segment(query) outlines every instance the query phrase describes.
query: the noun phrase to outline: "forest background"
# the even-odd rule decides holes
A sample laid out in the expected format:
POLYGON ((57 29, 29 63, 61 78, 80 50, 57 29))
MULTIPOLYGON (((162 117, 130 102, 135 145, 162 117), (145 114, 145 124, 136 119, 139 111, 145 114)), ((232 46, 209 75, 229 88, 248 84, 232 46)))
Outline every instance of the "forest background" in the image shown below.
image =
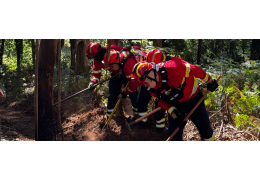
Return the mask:
MULTIPOLYGON (((213 77, 215 78, 219 75, 222 75, 219 90, 208 95, 205 101, 206 107, 208 111, 217 111, 222 108, 225 108, 226 113, 223 117, 223 121, 232 121, 241 130, 247 130, 259 137, 260 127, 260 75, 259 71, 260 65, 260 40, 256 39, 159 39, 117 39, 115 43, 123 47, 134 45, 140 46, 142 50, 147 52, 152 49, 157 48, 161 50, 167 55, 174 56, 178 56, 192 64, 197 64, 213 77)), ((24 101, 29 96, 34 94, 34 75, 35 71, 34 67, 35 57, 35 39, 0 39, 0 87, 3 91, 6 97, 6 101, 24 101)), ((91 39, 85 40, 61 39, 61 90, 64 96, 74 93, 86 88, 91 80, 92 66, 93 61, 87 59, 83 56, 86 45, 90 42, 97 42, 105 46, 107 45, 107 39, 91 39)), ((105 106, 107 102, 107 95, 108 91, 107 84, 99 87, 99 94, 102 94, 102 101, 101 105, 105 106)), ((57 61, 56 61, 53 74, 53 80, 54 94, 57 93, 57 61)), ((76 102, 84 103, 84 99, 76 97, 72 99, 76 102)), ((109 72, 107 76, 103 76, 102 79, 109 77, 109 72)), ((103 69, 102 74, 107 74, 103 69)))

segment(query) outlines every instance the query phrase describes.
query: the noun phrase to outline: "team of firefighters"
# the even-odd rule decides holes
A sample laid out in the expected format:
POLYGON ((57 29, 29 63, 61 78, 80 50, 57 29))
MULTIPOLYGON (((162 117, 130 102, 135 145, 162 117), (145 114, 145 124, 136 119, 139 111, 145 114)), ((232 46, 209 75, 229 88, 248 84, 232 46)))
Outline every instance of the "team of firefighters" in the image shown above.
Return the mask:
MULTIPOLYGON (((165 111, 167 111, 168 117, 168 132, 170 136, 178 126, 180 129, 172 140, 181 141, 184 127, 187 121, 183 121, 185 117, 199 101, 203 95, 199 87, 198 78, 205 82, 207 89, 212 92, 216 90, 218 86, 218 82, 197 65, 190 64, 178 57, 165 56, 160 50, 156 49, 151 50, 147 54, 137 46, 132 46, 124 48, 117 45, 111 45, 111 49, 108 58, 106 52, 106 47, 101 46, 99 43, 92 42, 86 48, 88 59, 94 58, 92 77, 89 87, 98 82, 102 76, 101 69, 105 69, 111 72, 112 79, 109 80, 108 84, 109 88, 106 118, 109 118, 116 104, 120 93, 122 98, 126 98, 128 95, 131 100, 133 110, 136 116, 142 117, 148 113, 147 106, 152 97, 156 107, 161 106, 162 110, 155 112, 156 127, 157 131, 161 132, 165 131, 165 111), (121 93, 122 84, 127 88, 121 93), (139 91, 136 90, 140 87, 139 91)), ((215 136, 210 124, 209 117, 203 101, 195 110, 189 118, 195 124, 199 131, 202 140, 211 141, 215 141, 215 136)), ((149 126, 149 121, 145 117, 139 124, 144 128, 149 126)))
MULTIPOLYGON (((122 98, 126 98, 128 95, 131 100, 133 110, 136 116, 134 117, 142 117, 148 113, 148 104, 152 97, 155 102, 156 108, 160 105, 162 109, 155 113, 156 126, 157 132, 162 132, 166 130, 165 125, 165 111, 167 111, 168 117, 168 132, 170 136, 178 126, 180 129, 172 140, 181 141, 184 128, 186 124, 185 117, 193 108, 203 95, 199 87, 198 77, 206 83, 206 88, 212 92, 216 90, 218 86, 218 82, 214 79, 201 68, 196 65, 190 64, 178 57, 165 56, 162 52, 157 49, 150 50, 147 54, 137 46, 132 46, 124 48, 117 45, 111 45, 111 49, 108 58, 106 53, 107 49, 98 43, 92 42, 87 47, 86 52, 88 59, 94 59, 93 64, 92 78, 89 87, 99 82, 102 75, 101 70, 106 69, 111 72, 112 79, 109 80, 108 84, 109 88, 106 118, 109 118, 116 104, 120 93, 122 98), (125 85, 125 90, 121 92, 122 85, 125 85), (139 91, 136 90, 140 87, 139 91)), ((211 141, 215 141, 215 136, 210 124, 209 117, 203 100, 190 116, 190 120, 195 124, 199 131, 202 140, 211 141)), ((143 128, 148 127, 149 121, 145 118, 138 124, 143 128)), ((4 94, 0 91, 0 98, 4 98, 4 94)))

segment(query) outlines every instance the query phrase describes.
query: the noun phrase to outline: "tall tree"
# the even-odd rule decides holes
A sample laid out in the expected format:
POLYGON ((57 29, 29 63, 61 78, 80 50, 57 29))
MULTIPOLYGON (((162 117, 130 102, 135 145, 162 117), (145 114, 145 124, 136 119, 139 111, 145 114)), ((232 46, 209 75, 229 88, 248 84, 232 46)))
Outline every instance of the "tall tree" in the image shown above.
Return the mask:
POLYGON ((76 47, 75 46, 76 52, 76 68, 75 73, 78 75, 84 72, 87 72, 87 66, 88 68, 86 61, 86 40, 84 39, 80 39, 82 40, 77 40, 76 47))
POLYGON ((23 39, 15 39, 16 48, 17 56, 17 67, 19 70, 21 62, 21 61, 23 58, 23 39))
POLYGON ((198 42, 198 47, 197 60, 197 64, 201 64, 201 51, 202 43, 202 39, 199 39, 198 42))
POLYGON ((34 39, 31 39, 32 53, 32 60, 35 67, 35 44, 34 39))
POLYGON ((61 39, 61 49, 63 47, 65 43, 65 39, 61 39))
POLYGON ((71 53, 71 69, 75 71, 75 49, 76 39, 70 39, 71 53))
POLYGON ((0 39, 0 65, 4 64, 3 63, 3 59, 4 49, 4 45, 5 39, 0 39))
POLYGON ((153 46, 162 47, 162 39, 151 39, 153 42, 153 46))
POLYGON ((38 105, 39 110, 38 131, 39 140, 42 141, 56 140, 56 123, 54 119, 53 110, 53 77, 54 65, 56 57, 57 49, 57 39, 42 39, 40 43, 39 56, 39 89, 38 93, 39 107, 38 105))
POLYGON ((119 41, 119 39, 111 39, 111 45, 118 45, 119 41))
POLYGON ((253 60, 260 60, 260 39, 253 39, 251 45, 251 52, 250 59, 253 60))

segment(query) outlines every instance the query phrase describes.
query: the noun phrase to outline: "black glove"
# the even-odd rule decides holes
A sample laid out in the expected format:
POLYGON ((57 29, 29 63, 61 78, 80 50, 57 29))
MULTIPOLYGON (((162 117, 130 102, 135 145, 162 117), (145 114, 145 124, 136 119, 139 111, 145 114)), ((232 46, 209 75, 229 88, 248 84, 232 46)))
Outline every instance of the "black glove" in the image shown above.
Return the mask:
POLYGON ((219 85, 218 84, 216 80, 215 79, 213 80, 209 83, 207 85, 207 89, 211 91, 212 92, 216 90, 219 85))
POLYGON ((185 126, 187 122, 188 121, 183 121, 185 117, 181 115, 179 115, 179 117, 177 119, 177 126, 181 129, 183 129, 185 126))
POLYGON ((179 113, 180 112, 176 109, 174 109, 171 115, 173 118, 174 119, 177 121, 177 126, 181 129, 183 129, 185 126, 187 122, 188 121, 183 121, 185 117, 179 113))
POLYGON ((126 98, 128 94, 125 94, 123 91, 121 94, 122 99, 125 99, 126 98))

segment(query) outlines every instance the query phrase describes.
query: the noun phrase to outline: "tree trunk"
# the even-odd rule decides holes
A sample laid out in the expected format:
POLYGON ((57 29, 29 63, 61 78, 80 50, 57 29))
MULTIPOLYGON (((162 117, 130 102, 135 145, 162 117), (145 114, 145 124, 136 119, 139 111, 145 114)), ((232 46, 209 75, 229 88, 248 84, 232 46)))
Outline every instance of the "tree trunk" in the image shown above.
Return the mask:
POLYGON ((61 39, 61 49, 63 47, 65 43, 65 39, 61 39))
POLYGON ((245 39, 242 39, 242 45, 243 57, 243 61, 245 61, 245 49, 246 43, 245 39))
POLYGON ((38 129, 39 139, 41 141, 45 141, 56 140, 56 123, 54 119, 53 108, 53 77, 54 65, 56 57, 57 49, 57 39, 52 39, 48 40, 46 39, 42 39, 40 43, 39 58, 39 94, 39 99, 38 97, 39 103, 39 125, 38 129))
POLYGON ((86 56, 86 40, 84 39, 80 40, 77 40, 76 47, 75 46, 76 52, 76 69, 75 73, 76 75, 80 75, 81 73, 89 71, 87 69, 88 65, 87 67, 86 56))
POLYGON ((260 39, 253 39, 252 41, 251 48, 251 52, 250 59, 253 60, 260 60, 260 39))
POLYGON ((4 45, 5 39, 1 39, 0 42, 0 65, 4 64, 3 63, 3 59, 4 49, 4 45))
POLYGON ((119 39, 111 39, 111 45, 118 45, 119 39))
POLYGON ((61 115, 60 111, 61 105, 61 82, 60 84, 61 78, 61 40, 58 40, 58 53, 57 51, 58 57, 58 115, 57 120, 58 124, 57 122, 58 126, 58 132, 60 132, 62 137, 62 142, 64 139, 64 135, 61 122, 61 115))
POLYGON ((23 58, 23 39, 15 39, 16 48, 17 54, 17 69, 20 69, 20 65, 23 58))
POLYGON ((197 64, 201 64, 201 49, 202 43, 202 39, 199 39, 198 42, 198 47, 197 60, 197 64))
MULTIPOLYGON (((92 67, 89 62, 89 59, 87 58, 85 58, 85 60, 87 67, 87 72, 89 72, 92 67)), ((86 39, 86 48, 87 46, 90 42, 90 39, 86 39)), ((85 50, 86 52, 86 49, 85 50)))
POLYGON ((35 68, 35 44, 34 39, 31 39, 32 51, 32 60, 35 68))
POLYGON ((76 40, 74 39, 70 39, 71 51, 71 68, 74 72, 75 70, 75 46, 76 40))
POLYGON ((39 39, 36 39, 36 62, 34 63, 35 65, 35 82, 34 99, 34 108, 35 124, 35 141, 38 141, 39 140, 38 131, 38 117, 39 119, 38 112, 38 86, 39 88, 38 84, 38 80, 39 80, 38 76, 39 72, 38 74, 39 67, 38 69, 39 65, 39 39))
POLYGON ((162 39, 151 39, 153 42, 153 46, 160 47, 162 47, 162 39))

